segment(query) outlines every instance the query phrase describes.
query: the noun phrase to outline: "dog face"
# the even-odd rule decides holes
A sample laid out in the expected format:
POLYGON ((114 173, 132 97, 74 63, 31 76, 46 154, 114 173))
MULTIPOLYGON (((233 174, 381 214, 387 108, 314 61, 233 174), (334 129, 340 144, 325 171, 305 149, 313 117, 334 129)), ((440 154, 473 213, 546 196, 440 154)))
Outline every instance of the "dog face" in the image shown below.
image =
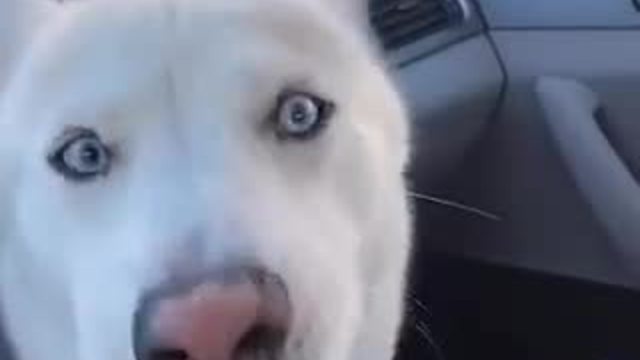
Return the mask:
POLYGON ((129 360, 134 358, 245 359, 388 359, 400 317, 400 302, 409 233, 402 174, 407 156, 405 117, 402 104, 356 22, 347 21, 351 8, 326 0, 247 0, 225 1, 184 0, 96 1, 66 5, 39 33, 4 94, 0 116, 0 278, 4 325, 18 360, 129 360), (263 346, 240 345, 259 321, 285 335, 277 351, 265 352, 263 346), (230 335, 226 341, 192 340, 209 334, 230 335))

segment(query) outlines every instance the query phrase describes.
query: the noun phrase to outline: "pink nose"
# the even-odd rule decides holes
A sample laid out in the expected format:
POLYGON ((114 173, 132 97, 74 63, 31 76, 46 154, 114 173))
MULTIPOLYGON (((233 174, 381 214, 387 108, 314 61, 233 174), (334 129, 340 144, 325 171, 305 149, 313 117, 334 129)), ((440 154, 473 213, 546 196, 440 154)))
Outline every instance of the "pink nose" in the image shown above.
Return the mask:
POLYGON ((180 284, 178 288, 163 289, 144 300, 136 317, 136 329, 135 333, 136 353, 138 360, 229 360, 247 357, 251 358, 271 353, 273 355, 280 350, 289 325, 290 307, 284 287, 277 278, 264 272, 254 271, 226 272, 224 276, 206 279, 189 285, 180 284))

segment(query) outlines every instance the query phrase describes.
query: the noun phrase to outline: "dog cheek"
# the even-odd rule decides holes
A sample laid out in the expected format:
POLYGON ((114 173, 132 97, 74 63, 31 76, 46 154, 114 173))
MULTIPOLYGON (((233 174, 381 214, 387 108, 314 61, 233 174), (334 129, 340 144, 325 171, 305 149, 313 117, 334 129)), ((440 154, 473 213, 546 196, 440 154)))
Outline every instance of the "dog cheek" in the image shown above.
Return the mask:
POLYGON ((359 262, 356 251, 360 240, 356 230, 348 216, 344 216, 344 207, 337 206, 334 197, 322 196, 320 192, 314 202, 311 195, 304 201, 297 201, 298 211, 293 212, 286 223, 286 228, 273 229, 277 234, 273 234, 277 240, 265 242, 262 256, 277 267, 277 271, 281 272, 288 284, 295 312, 293 334, 304 338, 304 353, 319 359, 342 359, 346 358, 361 320, 363 305, 363 293, 359 262))
POLYGON ((143 284, 149 282, 142 273, 135 274, 128 269, 122 267, 78 261, 74 269, 72 294, 73 302, 73 311, 77 336, 75 340, 78 359, 108 360, 113 359, 133 359, 133 328, 135 311, 140 297, 144 290, 143 284))

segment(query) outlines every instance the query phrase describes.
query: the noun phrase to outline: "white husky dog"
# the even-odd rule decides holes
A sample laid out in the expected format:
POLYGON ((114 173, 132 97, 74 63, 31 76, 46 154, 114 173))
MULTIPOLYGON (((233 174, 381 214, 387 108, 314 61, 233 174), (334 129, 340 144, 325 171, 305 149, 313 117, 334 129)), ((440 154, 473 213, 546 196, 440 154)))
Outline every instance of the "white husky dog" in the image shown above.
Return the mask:
POLYGON ((410 225, 403 173, 408 156, 408 127, 402 103, 364 29, 365 6, 352 0, 95 0, 31 6, 28 0, 0 0, 0 99, 0 270, 2 326, 16 360, 388 360, 392 357, 402 313, 405 270, 409 251, 410 225))

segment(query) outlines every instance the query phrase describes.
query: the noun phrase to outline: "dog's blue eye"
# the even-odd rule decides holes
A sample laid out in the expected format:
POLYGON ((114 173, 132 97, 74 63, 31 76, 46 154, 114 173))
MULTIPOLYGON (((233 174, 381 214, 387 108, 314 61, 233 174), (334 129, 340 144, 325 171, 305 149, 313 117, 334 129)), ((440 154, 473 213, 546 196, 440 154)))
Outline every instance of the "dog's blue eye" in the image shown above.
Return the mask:
POLYGON ((75 128, 65 132, 59 141, 53 152, 49 156, 48 160, 53 169, 66 178, 75 181, 86 181, 91 180, 99 176, 106 176, 110 170, 111 154, 108 148, 103 144, 98 136, 92 130, 75 128))
POLYGON ((276 113, 277 130, 277 134, 280 138, 287 139, 294 139, 303 140, 308 139, 316 135, 319 131, 323 129, 332 113, 334 108, 333 104, 325 100, 303 93, 290 93, 281 96, 276 113))

